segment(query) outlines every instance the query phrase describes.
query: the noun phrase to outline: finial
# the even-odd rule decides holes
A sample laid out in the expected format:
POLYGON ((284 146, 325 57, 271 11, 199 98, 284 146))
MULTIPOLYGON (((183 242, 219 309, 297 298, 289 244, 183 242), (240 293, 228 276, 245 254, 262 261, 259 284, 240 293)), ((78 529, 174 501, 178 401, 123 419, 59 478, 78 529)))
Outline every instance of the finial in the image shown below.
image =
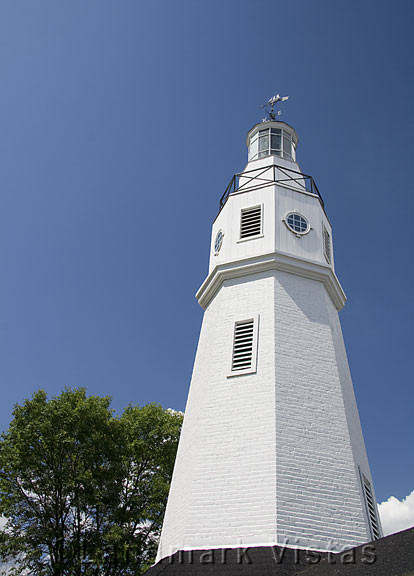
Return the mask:
POLYGON ((280 97, 280 93, 271 97, 265 104, 260 107, 263 108, 267 108, 266 113, 267 111, 268 117, 262 120, 263 122, 270 121, 275 121, 277 116, 281 115, 281 110, 274 111, 274 107, 277 102, 282 102, 288 100, 289 96, 280 97))

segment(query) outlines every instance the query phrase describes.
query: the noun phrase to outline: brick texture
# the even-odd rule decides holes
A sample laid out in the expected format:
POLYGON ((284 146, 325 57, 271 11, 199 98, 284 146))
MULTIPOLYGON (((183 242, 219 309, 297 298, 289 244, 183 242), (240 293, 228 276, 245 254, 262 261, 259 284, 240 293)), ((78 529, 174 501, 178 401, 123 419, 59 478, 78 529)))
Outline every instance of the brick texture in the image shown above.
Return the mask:
POLYGON ((351 546, 371 540, 360 483, 359 469, 371 479, 337 313, 321 282, 278 271, 272 271, 225 281, 205 312, 194 367, 184 421, 158 555, 158 559, 171 555, 178 549, 281 544, 327 550, 351 546), (229 378, 234 322, 258 315, 259 319, 257 373, 229 378))

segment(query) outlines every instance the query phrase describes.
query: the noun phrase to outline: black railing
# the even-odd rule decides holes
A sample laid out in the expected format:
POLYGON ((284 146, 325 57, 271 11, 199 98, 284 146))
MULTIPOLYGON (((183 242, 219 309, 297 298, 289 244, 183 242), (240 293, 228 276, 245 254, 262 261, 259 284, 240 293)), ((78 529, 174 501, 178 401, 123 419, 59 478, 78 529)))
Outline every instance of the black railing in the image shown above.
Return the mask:
POLYGON ((318 198, 324 210, 324 202, 320 193, 312 176, 278 165, 273 164, 267 166, 250 170, 240 173, 234 175, 228 185, 220 200, 220 208, 219 213, 224 206, 230 194, 263 188, 277 183, 300 192, 309 193, 318 197, 318 198))

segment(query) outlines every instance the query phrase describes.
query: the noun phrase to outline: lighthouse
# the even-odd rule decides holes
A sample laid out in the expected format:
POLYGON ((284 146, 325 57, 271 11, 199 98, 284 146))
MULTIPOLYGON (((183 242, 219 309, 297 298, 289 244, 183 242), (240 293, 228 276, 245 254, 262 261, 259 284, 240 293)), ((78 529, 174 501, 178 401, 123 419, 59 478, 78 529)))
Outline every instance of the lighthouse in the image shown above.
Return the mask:
POLYGON ((338 314, 347 300, 335 272, 332 226, 314 178, 302 172, 297 159, 298 135, 292 126, 279 120, 273 106, 282 99, 279 95, 270 100, 268 118, 252 127, 247 135, 248 161, 243 171, 234 175, 220 200, 219 211, 212 225, 208 274, 196 295, 204 313, 183 425, 158 552, 158 561, 181 551, 276 546, 322 551, 341 551, 382 537, 376 501, 338 314))

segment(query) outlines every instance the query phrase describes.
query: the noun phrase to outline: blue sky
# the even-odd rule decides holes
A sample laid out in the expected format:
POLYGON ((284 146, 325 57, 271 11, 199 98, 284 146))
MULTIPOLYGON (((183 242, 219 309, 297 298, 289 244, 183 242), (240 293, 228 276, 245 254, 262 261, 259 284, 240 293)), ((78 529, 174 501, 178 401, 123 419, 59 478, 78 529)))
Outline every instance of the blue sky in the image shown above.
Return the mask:
POLYGON ((0 429, 6 429, 13 406, 41 387, 55 395, 65 386, 86 386, 90 394, 111 394, 117 411, 132 403, 160 402, 163 406, 184 409, 202 314, 193 296, 206 275, 211 225, 217 211, 219 199, 233 173, 242 170, 246 161, 245 134, 263 116, 257 107, 276 92, 291 95, 281 118, 295 126, 300 137, 298 160, 303 171, 314 175, 333 225, 337 273, 349 299, 341 319, 378 500, 406 496, 414 487, 412 449, 413 392, 412 359, 413 322, 412 213, 414 208, 412 179, 414 75, 412 28, 414 3, 406 1, 308 1, 119 1, 97 0, 64 2, 4 0, 0 6, 0 310, 0 429))

